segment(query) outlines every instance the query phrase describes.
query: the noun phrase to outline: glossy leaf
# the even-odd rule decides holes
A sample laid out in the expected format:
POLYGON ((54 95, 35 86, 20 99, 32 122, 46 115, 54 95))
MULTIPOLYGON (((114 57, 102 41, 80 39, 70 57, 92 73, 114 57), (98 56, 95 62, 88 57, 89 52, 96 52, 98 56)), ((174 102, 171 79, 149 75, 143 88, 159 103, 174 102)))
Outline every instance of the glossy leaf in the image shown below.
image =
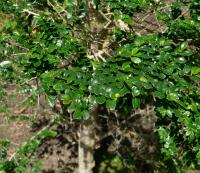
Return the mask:
POLYGON ((140 108, 140 99, 138 98, 133 98, 132 101, 132 105, 134 109, 136 109, 140 108))
POLYGON ((116 100, 112 99, 114 100, 109 99, 107 100, 106 101, 106 106, 111 110, 115 110, 116 106, 116 100))

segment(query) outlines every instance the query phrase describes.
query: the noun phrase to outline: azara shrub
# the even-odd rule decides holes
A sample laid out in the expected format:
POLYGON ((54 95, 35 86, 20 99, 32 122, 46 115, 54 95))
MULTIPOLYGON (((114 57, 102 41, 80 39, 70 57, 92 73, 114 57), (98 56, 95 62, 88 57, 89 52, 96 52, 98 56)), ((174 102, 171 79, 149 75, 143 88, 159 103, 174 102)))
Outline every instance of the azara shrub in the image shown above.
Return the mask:
POLYGON ((157 118, 156 127, 156 132, 162 147, 160 153, 170 172, 172 166, 174 172, 186 171, 188 167, 195 167, 200 159, 200 91, 199 87, 200 77, 199 45, 200 27, 200 14, 199 9, 200 3, 196 0, 186 3, 182 2, 174 3, 171 7, 172 15, 168 16, 164 13, 156 13, 159 21, 166 24, 167 30, 163 33, 138 34, 131 30, 124 30, 115 24, 120 20, 129 28, 134 22, 132 15, 147 9, 155 10, 163 3, 144 0, 132 1, 92 1, 89 5, 84 1, 27 1, 13 1, 0 1, 0 10, 12 16, 12 20, 8 20, 0 35, 0 61, 12 61, 11 67, 0 68, 0 74, 3 80, 9 75, 13 80, 17 79, 20 84, 37 77, 40 92, 45 93, 52 106, 58 98, 66 113, 71 115, 76 119, 90 119, 91 111, 98 105, 103 105, 111 112, 119 111, 125 116, 130 116, 130 112, 141 108, 148 104, 154 105, 157 118), (88 51, 93 53, 103 47, 105 40, 116 44, 112 48, 112 52, 104 52, 105 61, 97 61, 88 57, 88 51), (91 27, 88 19, 93 15, 94 20, 100 16, 103 26, 106 22, 111 29, 99 26, 91 27), (91 40, 101 35, 100 39, 104 38, 104 43, 97 46, 97 50, 91 40), (182 7, 188 7, 187 18, 182 13, 182 7))

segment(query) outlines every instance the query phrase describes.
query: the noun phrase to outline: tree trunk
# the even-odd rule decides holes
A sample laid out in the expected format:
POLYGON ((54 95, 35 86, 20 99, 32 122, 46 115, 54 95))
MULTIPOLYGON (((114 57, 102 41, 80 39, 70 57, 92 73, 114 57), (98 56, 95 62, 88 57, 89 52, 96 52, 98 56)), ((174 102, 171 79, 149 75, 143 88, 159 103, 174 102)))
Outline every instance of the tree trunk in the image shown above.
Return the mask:
POLYGON ((95 133, 96 133, 94 125, 94 123, 90 117, 90 119, 85 121, 82 126, 80 130, 79 145, 78 150, 79 158, 79 173, 90 173, 94 172, 92 171, 95 165, 94 156, 93 157, 96 141, 95 133))

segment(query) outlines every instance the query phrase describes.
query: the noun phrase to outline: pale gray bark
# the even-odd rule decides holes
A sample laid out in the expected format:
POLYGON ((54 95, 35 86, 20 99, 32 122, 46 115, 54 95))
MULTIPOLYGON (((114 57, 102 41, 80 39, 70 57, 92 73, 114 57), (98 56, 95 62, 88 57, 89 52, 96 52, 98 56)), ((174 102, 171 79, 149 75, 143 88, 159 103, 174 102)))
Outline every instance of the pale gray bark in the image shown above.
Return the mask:
POLYGON ((96 140, 95 133, 96 132, 92 121, 90 120, 86 120, 88 121, 84 122, 80 130, 79 144, 78 148, 79 172, 80 173, 92 173, 92 169, 93 169, 95 165, 94 156, 93 157, 96 140))

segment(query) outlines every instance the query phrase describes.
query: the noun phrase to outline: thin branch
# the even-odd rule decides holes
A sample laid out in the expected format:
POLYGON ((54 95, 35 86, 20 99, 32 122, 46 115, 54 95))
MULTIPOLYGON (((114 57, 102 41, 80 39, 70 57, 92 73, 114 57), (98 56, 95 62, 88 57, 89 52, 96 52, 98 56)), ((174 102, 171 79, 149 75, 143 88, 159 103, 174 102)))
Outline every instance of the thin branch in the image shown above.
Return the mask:
MULTIPOLYGON (((47 0, 49 6, 50 5, 60 17, 63 21, 65 23, 67 23, 66 19, 57 11, 55 6, 49 1, 51 0, 47 0)), ((60 7, 58 4, 56 5, 60 7)), ((63 9, 62 7, 63 11, 66 11, 63 9)))
POLYGON ((39 16, 40 15, 36 13, 32 11, 31 11, 28 9, 24 9, 23 12, 25 12, 29 14, 30 16, 30 14, 35 16, 39 16))
POLYGON ((17 53, 15 54, 10 54, 10 56, 17 56, 22 55, 26 55, 28 53, 17 53))
POLYGON ((16 46, 22 49, 26 49, 24 50, 29 51, 29 49, 20 45, 19 43, 13 40, 9 39, 8 42, 10 45, 16 46))
POLYGON ((30 79, 25 81, 20 85, 22 85, 26 83, 28 83, 33 80, 37 79, 37 77, 34 77, 30 79))
POLYGON ((154 12, 153 12, 155 16, 157 23, 159 27, 160 32, 163 33, 164 33, 164 29, 163 31, 162 27, 159 22, 156 14, 156 13, 155 9, 154 12))

